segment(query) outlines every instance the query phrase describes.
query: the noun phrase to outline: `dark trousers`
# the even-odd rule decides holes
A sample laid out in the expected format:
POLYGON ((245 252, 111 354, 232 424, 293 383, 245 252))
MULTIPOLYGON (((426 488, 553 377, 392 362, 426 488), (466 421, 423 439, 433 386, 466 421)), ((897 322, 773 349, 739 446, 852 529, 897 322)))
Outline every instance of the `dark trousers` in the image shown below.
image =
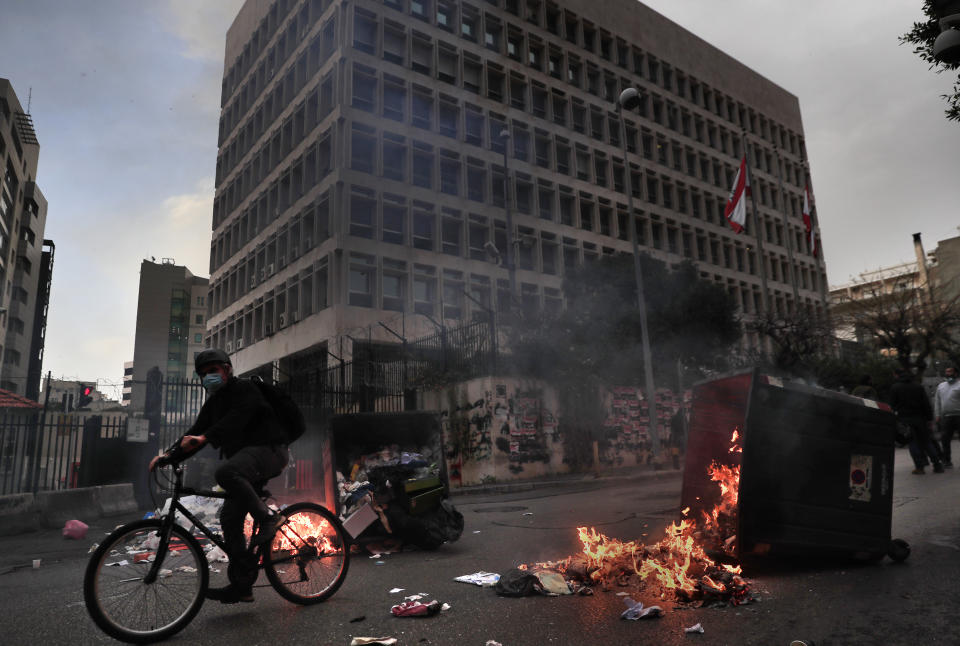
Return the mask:
POLYGON ((920 469, 930 463, 937 467, 941 465, 940 450, 934 441, 930 432, 928 422, 921 418, 902 418, 902 422, 911 427, 912 438, 908 447, 916 468, 920 469))
POLYGON ((256 581, 257 565, 246 551, 246 542, 243 532, 244 521, 248 512, 256 522, 264 520, 269 514, 269 510, 257 493, 257 489, 265 485, 267 481, 281 473, 287 462, 287 451, 285 446, 279 445, 245 447, 232 456, 215 471, 216 482, 230 495, 225 499, 220 516, 221 525, 229 559, 228 576, 231 583, 239 587, 248 588, 256 581))
POLYGON ((960 436, 960 416, 943 416, 940 421, 940 429, 941 435, 940 440, 944 461, 950 464, 951 460, 951 442, 955 432, 960 436))

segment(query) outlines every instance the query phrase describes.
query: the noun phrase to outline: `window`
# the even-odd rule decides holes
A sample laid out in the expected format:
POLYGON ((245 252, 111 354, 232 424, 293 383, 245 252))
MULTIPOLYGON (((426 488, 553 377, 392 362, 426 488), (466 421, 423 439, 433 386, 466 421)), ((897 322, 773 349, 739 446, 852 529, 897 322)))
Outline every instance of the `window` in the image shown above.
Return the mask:
POLYGON ((456 84, 457 80, 457 71, 459 64, 459 57, 456 49, 448 45, 441 43, 438 48, 438 64, 437 75, 438 79, 444 82, 452 84, 456 84))
POLYGON ((395 79, 385 74, 384 79, 384 88, 383 115, 388 118, 396 121, 403 122, 405 118, 406 96, 406 91, 404 83, 401 79, 395 79))
POLYGON ((382 293, 383 297, 383 309, 394 311, 404 311, 407 275, 407 262, 384 258, 383 263, 382 293))
POLYGON ((201 333, 196 333, 194 336, 194 343, 198 344, 202 343, 203 339, 203 334, 201 333))
POLYGON ((434 251, 434 246, 435 235, 434 228, 435 218, 434 213, 421 207, 414 209, 413 216, 413 247, 420 249, 434 251))
POLYGON ((405 169, 406 165, 406 151, 405 138, 389 133, 384 133, 382 146, 383 154, 383 177, 400 181, 404 181, 406 177, 405 169))
POLYGON ((359 187, 352 187, 350 206, 350 234, 359 237, 373 239, 374 227, 374 219, 376 208, 375 193, 359 187))
POLYGON ((417 72, 429 75, 432 73, 433 63, 433 47, 432 42, 429 37, 420 35, 415 33, 413 38, 412 59, 412 69, 417 72))
POLYGON ((415 264, 414 268, 413 287, 414 311, 421 314, 435 315, 436 289, 436 268, 423 265, 415 264))
POLYGON ((443 269, 443 317, 447 319, 459 319, 463 317, 464 291, 463 273, 458 271, 443 269))
POLYGON ((401 245, 405 244, 405 235, 407 211, 406 206, 402 197, 384 195, 383 213, 382 238, 383 242, 401 245))
POLYGON ((461 256, 461 241, 462 223, 458 218, 446 216, 442 217, 441 226, 441 231, 442 253, 450 255, 457 256, 461 256))
POLYGON ((538 189, 538 201, 539 217, 542 219, 552 221, 554 216, 554 191, 551 185, 541 185, 538 189))
POLYGON ((387 61, 400 65, 405 65, 406 55, 406 34, 403 25, 399 25, 385 20, 384 30, 383 51, 382 58, 387 61))
POLYGON ((440 170, 440 192, 455 196, 459 194, 459 183, 460 167, 459 156, 451 151, 441 151, 440 170))
POLYGON ((502 29, 500 22, 488 15, 485 20, 484 41, 485 47, 494 51, 499 52, 501 47, 502 29))
POLYGON ((374 172, 376 163, 375 158, 376 138, 374 129, 355 122, 352 127, 351 148, 351 169, 373 174, 374 172))
POLYGON ((440 133, 444 135, 455 139, 458 138, 458 131, 459 109, 456 103, 441 99, 439 103, 438 117, 440 133))
POLYGON ((479 160, 469 160, 467 168, 467 195, 468 199, 482 203, 485 199, 486 173, 485 168, 479 160))
POLYGON ((463 58, 463 88, 479 95, 481 89, 482 67, 480 60, 466 53, 463 58))
POLYGON ((203 315, 201 314, 196 314, 195 317, 195 324, 198 325, 202 325, 203 323, 203 315))
POLYGON ((373 113, 375 106, 377 82, 374 70, 365 66, 355 65, 353 77, 353 106, 373 113))
POLYGON ((354 19, 354 48, 369 54, 376 54, 376 44, 377 28, 376 15, 356 7, 354 19))
POLYGON ((477 15, 470 11, 464 8, 461 19, 461 36, 466 39, 476 43, 479 19, 477 15))
POLYGON ((410 0, 411 14, 418 18, 424 20, 429 20, 429 15, 431 3, 431 0, 410 0))
POLYGON ((375 272, 374 257, 363 254, 351 253, 350 255, 348 304, 356 306, 373 307, 373 292, 375 272))
POLYGON ((414 142, 413 159, 413 185, 429 189, 433 188, 434 158, 433 147, 419 142, 414 142))
POLYGON ((479 146, 483 146, 484 115, 480 110, 467 106, 465 113, 465 139, 468 144, 479 146))
POLYGON ((475 215, 471 215, 468 231, 469 237, 468 243, 469 247, 469 257, 474 260, 491 260, 486 251, 485 246, 489 239, 489 225, 485 217, 475 215))
POLYGON ((444 0, 438 0, 437 5, 437 25, 449 31, 453 30, 455 22, 455 10, 451 4, 444 0))
POLYGON ((431 92, 422 88, 415 87, 413 92, 412 113, 413 115, 412 122, 414 126, 430 130, 432 129, 433 109, 433 97, 431 92))

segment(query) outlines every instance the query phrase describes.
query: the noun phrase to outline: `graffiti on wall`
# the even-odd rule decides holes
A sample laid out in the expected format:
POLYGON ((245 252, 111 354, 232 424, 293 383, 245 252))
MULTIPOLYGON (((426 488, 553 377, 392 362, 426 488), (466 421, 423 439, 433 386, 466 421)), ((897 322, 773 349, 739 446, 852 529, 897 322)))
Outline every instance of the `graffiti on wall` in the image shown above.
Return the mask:
MULTIPOLYGON (((636 461, 649 461, 651 457, 651 425, 648 402, 639 387, 612 387, 605 402, 606 418, 603 425, 607 442, 599 457, 602 462, 619 465, 623 464, 627 455, 632 455, 636 461)), ((656 430, 662 445, 671 446, 678 445, 681 439, 677 436, 685 430, 684 418, 676 416, 679 410, 689 412, 691 392, 687 390, 681 397, 666 389, 657 389, 656 394, 656 430)))
POLYGON ((494 449, 508 457, 511 472, 516 473, 523 471, 523 465, 532 462, 549 462, 551 453, 547 443, 558 440, 558 429, 557 418, 553 411, 545 406, 541 393, 511 388, 504 384, 495 384, 492 390, 484 390, 482 397, 471 403, 451 401, 449 407, 441 411, 441 418, 448 441, 448 452, 453 460, 480 462, 491 458, 494 449))

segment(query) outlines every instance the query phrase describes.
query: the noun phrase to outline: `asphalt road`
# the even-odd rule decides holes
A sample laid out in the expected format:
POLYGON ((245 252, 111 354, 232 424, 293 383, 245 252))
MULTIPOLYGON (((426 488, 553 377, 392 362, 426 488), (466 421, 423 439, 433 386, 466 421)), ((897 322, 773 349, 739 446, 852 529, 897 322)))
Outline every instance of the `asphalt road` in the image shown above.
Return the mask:
MULTIPOLYGON (((488 589, 452 581, 457 576, 482 570, 502 572, 518 564, 562 558, 579 550, 575 527, 586 524, 622 540, 656 540, 666 525, 679 517, 680 478, 604 479, 511 494, 462 496, 454 500, 467 522, 462 539, 435 552, 410 551, 373 558, 354 556, 345 586, 328 602, 307 609, 286 603, 267 586, 256 590, 257 603, 226 606, 207 602, 193 623, 167 643, 225 645, 348 645, 353 636, 394 636, 401 646, 428 644, 446 646, 482 646, 490 639, 508 646, 551 644, 689 644, 786 646, 794 639, 810 639, 819 646, 957 644, 955 588, 960 572, 960 508, 955 502, 960 489, 960 470, 914 477, 905 450, 897 455, 893 535, 908 540, 914 552, 905 563, 855 564, 849 562, 789 564, 759 563, 746 573, 761 600, 751 605, 718 609, 677 609, 672 603, 635 594, 636 599, 664 606, 664 617, 630 622, 618 618, 624 607, 620 587, 588 596, 501 598, 488 589), (414 592, 449 603, 452 609, 433 618, 395 618, 388 609, 414 592), (682 628, 701 622, 706 633, 687 636, 682 628)), ((109 528, 101 522, 83 542, 66 541, 53 531, 0 539, 0 643, 12 645, 112 643, 90 621, 82 602, 81 582, 88 546, 109 528), (20 567, 39 557, 41 568, 20 567)))

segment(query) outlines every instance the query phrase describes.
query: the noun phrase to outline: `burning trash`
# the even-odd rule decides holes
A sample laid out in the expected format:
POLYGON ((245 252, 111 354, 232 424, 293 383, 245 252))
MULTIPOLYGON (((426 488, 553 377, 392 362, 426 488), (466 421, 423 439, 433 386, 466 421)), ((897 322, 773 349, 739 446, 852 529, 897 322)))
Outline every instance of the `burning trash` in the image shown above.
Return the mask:
MULTIPOLYGON (((580 553, 559 561, 519 566, 535 575, 545 572, 562 574, 574 592, 599 585, 606 589, 613 586, 647 588, 663 599, 671 598, 677 602, 700 602, 704 605, 739 605, 753 600, 747 580, 743 578, 741 567, 718 562, 719 558, 732 557, 736 549, 737 498, 740 473, 739 465, 727 465, 713 461, 708 470, 708 476, 720 487, 720 500, 711 510, 702 512, 700 522, 687 518, 671 523, 662 539, 650 546, 637 541, 624 542, 607 536, 593 528, 583 527, 576 528, 583 548, 580 553)), ((729 454, 741 453, 739 430, 733 430, 729 454)), ((691 512, 687 507, 682 512, 685 517, 691 512)))

